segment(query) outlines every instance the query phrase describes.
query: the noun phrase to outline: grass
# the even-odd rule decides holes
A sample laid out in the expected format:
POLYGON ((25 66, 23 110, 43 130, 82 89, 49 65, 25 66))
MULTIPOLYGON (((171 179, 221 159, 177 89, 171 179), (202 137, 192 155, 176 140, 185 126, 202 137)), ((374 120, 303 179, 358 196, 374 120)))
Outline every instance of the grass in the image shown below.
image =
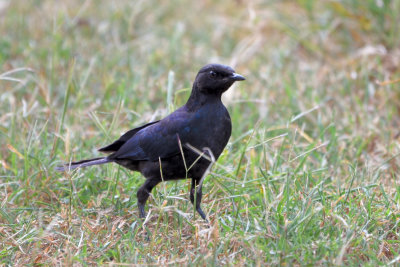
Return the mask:
POLYGON ((400 264, 400 186, 398 180, 400 161, 399 129, 400 5, 398 1, 310 1, 173 1, 163 4, 151 0, 110 2, 82 1, 55 2, 51 1, 0 1, 0 8, 0 146, 1 154, 0 197, 0 262, 4 265, 168 264, 173 265, 360 265, 371 266, 400 264), (114 165, 104 165, 59 175, 53 167, 61 162, 98 156, 96 149, 108 143, 128 129, 161 117, 185 102, 197 70, 209 61, 230 64, 248 79, 228 91, 224 97, 234 125, 231 140, 204 183, 203 208, 210 218, 210 224, 205 223, 195 214, 189 200, 189 180, 159 184, 148 201, 149 219, 144 223, 138 219, 136 192, 144 180, 141 176, 114 165))

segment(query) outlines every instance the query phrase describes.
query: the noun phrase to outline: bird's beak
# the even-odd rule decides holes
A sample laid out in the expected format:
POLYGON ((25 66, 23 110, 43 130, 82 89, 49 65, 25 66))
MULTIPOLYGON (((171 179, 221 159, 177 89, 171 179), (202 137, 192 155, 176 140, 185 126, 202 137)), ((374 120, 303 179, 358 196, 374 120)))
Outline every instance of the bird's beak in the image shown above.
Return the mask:
POLYGON ((231 77, 234 81, 239 81, 246 80, 245 77, 242 76, 242 75, 235 73, 233 73, 231 77))

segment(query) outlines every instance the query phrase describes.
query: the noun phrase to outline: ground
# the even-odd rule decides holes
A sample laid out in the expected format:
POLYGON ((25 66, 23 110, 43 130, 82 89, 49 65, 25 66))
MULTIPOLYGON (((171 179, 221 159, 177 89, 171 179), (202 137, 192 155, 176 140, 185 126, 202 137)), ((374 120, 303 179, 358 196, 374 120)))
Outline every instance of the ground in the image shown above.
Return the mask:
POLYGON ((0 219, 0 263, 6 265, 42 264, 48 265, 138 264, 205 265, 359 265, 374 266, 398 263, 400 259, 400 184, 398 179, 400 162, 400 1, 381 0, 325 1, 300 0, 296 1, 192 1, 176 0, 163 3, 156 1, 17 1, 1 0, 0 5, 0 219), (145 223, 138 218, 136 190, 145 181, 140 175, 111 164, 88 168, 68 173, 58 173, 53 168, 62 162, 100 156, 97 150, 131 128, 164 116, 185 102, 197 71, 211 61, 230 65, 248 79, 228 90, 223 99, 232 117, 233 131, 229 144, 205 180, 203 207, 210 220, 209 225, 195 213, 189 199, 190 182, 184 180, 161 184, 154 190, 146 208, 150 213, 145 223))

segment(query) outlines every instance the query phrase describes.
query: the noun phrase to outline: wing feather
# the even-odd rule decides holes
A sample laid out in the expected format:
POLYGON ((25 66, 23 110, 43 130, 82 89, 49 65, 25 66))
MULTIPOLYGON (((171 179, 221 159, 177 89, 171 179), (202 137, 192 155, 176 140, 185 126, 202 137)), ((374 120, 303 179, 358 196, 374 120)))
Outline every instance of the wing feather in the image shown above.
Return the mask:
POLYGON ((195 123, 191 118, 192 114, 178 110, 157 123, 149 126, 141 130, 134 135, 121 146, 119 150, 109 156, 110 159, 127 159, 141 161, 146 160, 151 161, 155 161, 173 156, 181 153, 180 150, 178 139, 179 138, 184 145, 190 138, 191 132, 195 123))
POLYGON ((118 151, 125 143, 141 130, 149 126, 159 122, 160 121, 154 121, 141 126, 130 130, 124 134, 117 140, 115 141, 111 144, 102 148, 98 149, 98 151, 106 153, 110 153, 118 151))

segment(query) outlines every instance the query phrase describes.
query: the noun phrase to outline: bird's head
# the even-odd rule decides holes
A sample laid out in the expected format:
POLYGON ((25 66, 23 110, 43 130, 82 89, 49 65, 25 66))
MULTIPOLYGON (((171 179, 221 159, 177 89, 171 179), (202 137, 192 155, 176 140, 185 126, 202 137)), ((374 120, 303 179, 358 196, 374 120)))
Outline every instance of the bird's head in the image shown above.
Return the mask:
POLYGON ((194 83, 194 87, 201 92, 205 94, 213 94, 220 95, 227 90, 228 90, 231 85, 236 81, 241 81, 246 79, 243 76, 238 74, 230 67, 225 65, 219 64, 208 64, 200 69, 197 75, 194 83))

